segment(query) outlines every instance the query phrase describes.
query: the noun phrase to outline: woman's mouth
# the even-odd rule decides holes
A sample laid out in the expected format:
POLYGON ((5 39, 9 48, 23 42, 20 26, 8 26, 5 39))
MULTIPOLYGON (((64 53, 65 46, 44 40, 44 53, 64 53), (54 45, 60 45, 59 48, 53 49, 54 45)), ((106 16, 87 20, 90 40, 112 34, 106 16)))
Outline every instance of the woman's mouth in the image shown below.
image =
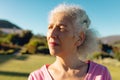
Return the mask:
POLYGON ((58 46, 59 44, 55 42, 49 42, 49 45, 52 46, 58 46))

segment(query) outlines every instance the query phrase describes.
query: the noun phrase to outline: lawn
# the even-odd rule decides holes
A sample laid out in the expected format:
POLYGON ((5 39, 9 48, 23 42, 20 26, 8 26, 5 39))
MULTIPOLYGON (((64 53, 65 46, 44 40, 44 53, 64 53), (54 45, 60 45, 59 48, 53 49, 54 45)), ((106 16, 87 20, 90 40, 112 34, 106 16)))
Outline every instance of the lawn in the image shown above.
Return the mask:
MULTIPOLYGON (((30 72, 34 71, 36 69, 40 68, 42 65, 47 64, 51 64, 55 59, 55 58, 48 55, 21 55, 23 56, 17 55, 18 56, 14 55, 0 55, 0 80, 27 80, 27 78, 30 72)), ((120 78, 119 73, 120 75, 120 67, 118 63, 118 65, 114 64, 117 62, 115 61, 106 60, 102 61, 101 60, 97 61, 97 62, 106 66, 107 66, 110 71, 111 74, 113 78, 113 80, 119 80, 120 78), (111 61, 112 63, 112 64, 110 63, 111 61)))
POLYGON ((27 80, 27 78, 30 72, 32 72, 34 70, 39 68, 43 65, 49 63, 49 64, 53 62, 55 59, 56 58, 51 57, 48 55, 25 55, 21 56, 9 55, 0 55, 0 80, 27 80))

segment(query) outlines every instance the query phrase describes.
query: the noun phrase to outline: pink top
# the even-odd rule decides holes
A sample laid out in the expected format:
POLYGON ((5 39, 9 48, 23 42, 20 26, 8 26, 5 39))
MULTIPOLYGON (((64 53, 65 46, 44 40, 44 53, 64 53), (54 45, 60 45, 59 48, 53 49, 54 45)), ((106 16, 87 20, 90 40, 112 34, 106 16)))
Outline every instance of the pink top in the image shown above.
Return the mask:
MULTIPOLYGON (((90 64, 89 67, 88 73, 86 75, 84 79, 85 80, 112 80, 109 72, 107 68, 101 65, 94 62, 89 61, 88 63, 90 64)), ((35 71, 30 74, 28 80, 52 80, 52 79, 49 73, 47 67, 48 69, 48 65, 45 65, 39 69, 35 71)))

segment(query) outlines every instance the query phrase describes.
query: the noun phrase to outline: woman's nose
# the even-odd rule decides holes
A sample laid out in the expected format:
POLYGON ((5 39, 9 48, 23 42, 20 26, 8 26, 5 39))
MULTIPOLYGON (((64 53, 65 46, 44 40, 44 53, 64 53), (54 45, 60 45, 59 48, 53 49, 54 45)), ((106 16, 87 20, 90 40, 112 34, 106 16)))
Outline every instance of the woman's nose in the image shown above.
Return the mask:
POLYGON ((50 37, 55 38, 57 37, 58 33, 57 29, 55 28, 54 28, 50 31, 49 35, 50 37))

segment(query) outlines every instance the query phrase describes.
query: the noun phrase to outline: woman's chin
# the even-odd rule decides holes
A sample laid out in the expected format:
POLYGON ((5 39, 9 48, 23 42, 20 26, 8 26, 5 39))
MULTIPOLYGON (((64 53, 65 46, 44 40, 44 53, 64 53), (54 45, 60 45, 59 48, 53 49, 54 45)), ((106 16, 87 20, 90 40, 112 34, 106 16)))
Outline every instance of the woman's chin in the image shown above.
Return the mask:
POLYGON ((50 55, 55 56, 59 54, 59 52, 57 51, 52 51, 54 50, 50 51, 50 55))

